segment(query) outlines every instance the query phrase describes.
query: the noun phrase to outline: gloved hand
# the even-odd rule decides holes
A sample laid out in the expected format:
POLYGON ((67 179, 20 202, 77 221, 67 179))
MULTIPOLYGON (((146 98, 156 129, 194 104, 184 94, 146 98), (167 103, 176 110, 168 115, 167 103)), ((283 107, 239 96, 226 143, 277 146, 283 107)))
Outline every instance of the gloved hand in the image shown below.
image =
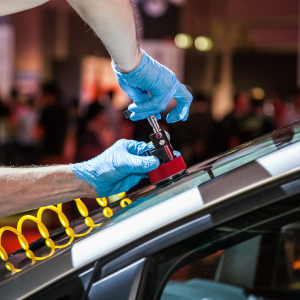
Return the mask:
POLYGON ((183 84, 180 83, 173 72, 150 57, 141 49, 143 56, 140 63, 136 69, 129 73, 123 73, 119 71, 112 60, 112 68, 120 86, 133 101, 134 103, 128 106, 129 111, 133 112, 130 117, 131 120, 137 120, 144 119, 152 115, 155 115, 157 119, 161 119, 160 112, 165 110, 172 97, 176 98, 177 106, 167 115, 167 123, 173 123, 182 120, 184 121, 188 118, 190 105, 192 101, 192 96, 183 84), (148 91, 150 92, 152 97, 149 96, 148 91))
POLYGON ((127 191, 134 186, 143 178, 147 177, 146 173, 156 169, 159 165, 159 160, 153 156, 143 157, 145 156, 137 156, 142 152, 152 147, 153 146, 143 142, 139 142, 123 139, 118 141, 112 146, 98 156, 88 161, 75 164, 70 164, 71 169, 78 178, 87 182, 97 191, 99 197, 105 197, 127 191))
POLYGON ((174 150, 176 157, 182 156, 180 155, 182 154, 178 151, 174 150))

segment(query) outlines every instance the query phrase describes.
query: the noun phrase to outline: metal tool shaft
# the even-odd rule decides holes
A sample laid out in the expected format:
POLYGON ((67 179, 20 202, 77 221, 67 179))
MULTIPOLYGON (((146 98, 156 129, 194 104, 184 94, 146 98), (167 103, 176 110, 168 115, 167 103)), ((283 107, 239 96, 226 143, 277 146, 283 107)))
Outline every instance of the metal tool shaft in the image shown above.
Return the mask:
POLYGON ((152 125, 154 133, 156 133, 160 131, 161 129, 155 116, 153 115, 149 117, 148 116, 148 120, 151 125, 152 125))

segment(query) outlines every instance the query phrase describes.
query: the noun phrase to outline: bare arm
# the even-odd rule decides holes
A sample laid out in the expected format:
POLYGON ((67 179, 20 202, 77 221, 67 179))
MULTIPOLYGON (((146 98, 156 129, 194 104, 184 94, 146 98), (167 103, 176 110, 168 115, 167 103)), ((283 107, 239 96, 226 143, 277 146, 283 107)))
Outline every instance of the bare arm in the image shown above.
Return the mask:
MULTIPOLYGON (((129 0, 67 0, 68 2, 91 27, 103 42, 117 66, 124 72, 129 72, 136 68, 141 60, 142 54, 139 49, 136 37, 136 32, 134 16, 131 1, 129 0)), ((0 16, 11 14, 35 7, 49 1, 47 0, 0 0, 0 16)))
POLYGON ((29 168, 14 168, 0 167, 0 218, 6 216, 19 212, 41 207, 66 202, 81 197, 87 197, 94 198, 98 197, 97 192, 86 182, 77 178, 68 165, 64 165, 60 166, 56 166, 29 168))
POLYGON ((136 36, 136 29, 132 5, 130 0, 66 0, 91 27, 103 42, 115 63, 122 71, 129 72, 135 69, 138 65, 143 54, 140 52, 136 36))
POLYGON ((44 3, 48 2, 48 0, 0 0, 0 16, 2 16, 15 13, 32 8, 40 5, 44 3))

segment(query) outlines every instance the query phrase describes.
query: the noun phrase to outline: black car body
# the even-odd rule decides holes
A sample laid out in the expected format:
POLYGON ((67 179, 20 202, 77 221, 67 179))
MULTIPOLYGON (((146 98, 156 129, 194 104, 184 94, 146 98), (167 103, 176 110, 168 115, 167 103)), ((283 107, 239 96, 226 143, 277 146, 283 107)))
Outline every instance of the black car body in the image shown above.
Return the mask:
MULTIPOLYGON (((95 222, 104 223, 88 235, 77 240, 69 246, 56 252, 51 258, 31 265, 21 249, 8 258, 23 271, 12 275, 2 262, 0 266, 0 299, 36 299, 67 300, 87 299, 116 300, 135 299, 189 300, 196 299, 230 300, 241 299, 300 299, 300 123, 297 122, 190 168, 184 176, 172 182, 158 187, 150 186, 128 195, 133 202, 121 210, 115 203, 112 207, 115 213, 111 218, 103 221, 102 210, 98 210, 91 215, 95 222)), ((50 251, 42 239, 30 245, 30 249, 41 255, 50 251)), ((58 243, 68 238, 62 228, 51 233, 51 237, 58 243)), ((71 224, 76 232, 82 232, 86 230, 83 220, 79 219, 71 224)))

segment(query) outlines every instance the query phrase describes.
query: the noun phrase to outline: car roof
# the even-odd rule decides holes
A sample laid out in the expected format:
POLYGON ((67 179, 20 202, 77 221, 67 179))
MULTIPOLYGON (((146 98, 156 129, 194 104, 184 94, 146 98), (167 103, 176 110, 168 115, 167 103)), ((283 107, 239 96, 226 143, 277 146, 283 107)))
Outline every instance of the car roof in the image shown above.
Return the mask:
MULTIPOLYGON (((157 187, 150 186, 130 194, 128 196, 133 202, 125 208, 113 207, 115 212, 114 216, 107 220, 103 221, 102 210, 97 210, 91 215, 95 221, 103 223, 100 227, 87 236, 79 239, 66 248, 55 252, 53 257, 30 266, 30 260, 25 258, 23 250, 18 250, 9 257, 9 261, 23 265, 25 270, 12 276, 5 268, 5 263, 0 264, 0 288, 8 290, 19 281, 18 292, 14 295, 14 299, 26 297, 68 274, 83 267, 104 256, 157 230, 206 208, 227 200, 234 195, 245 191, 279 176, 285 176, 300 166, 300 158, 298 154, 300 149, 300 121, 291 125, 276 131, 198 164, 188 169, 186 174, 177 180, 157 187), (25 286, 26 278, 37 276, 35 287, 25 286), (47 276, 38 276, 43 267, 50 270, 47 276)), ((30 245, 42 255, 49 252, 49 248, 43 246, 45 240, 41 239, 30 245)), ((84 222, 82 218, 70 224, 77 233, 86 230, 84 222)), ((51 234, 51 237, 59 236, 58 240, 68 237, 62 235, 65 228, 61 228, 51 234)))

